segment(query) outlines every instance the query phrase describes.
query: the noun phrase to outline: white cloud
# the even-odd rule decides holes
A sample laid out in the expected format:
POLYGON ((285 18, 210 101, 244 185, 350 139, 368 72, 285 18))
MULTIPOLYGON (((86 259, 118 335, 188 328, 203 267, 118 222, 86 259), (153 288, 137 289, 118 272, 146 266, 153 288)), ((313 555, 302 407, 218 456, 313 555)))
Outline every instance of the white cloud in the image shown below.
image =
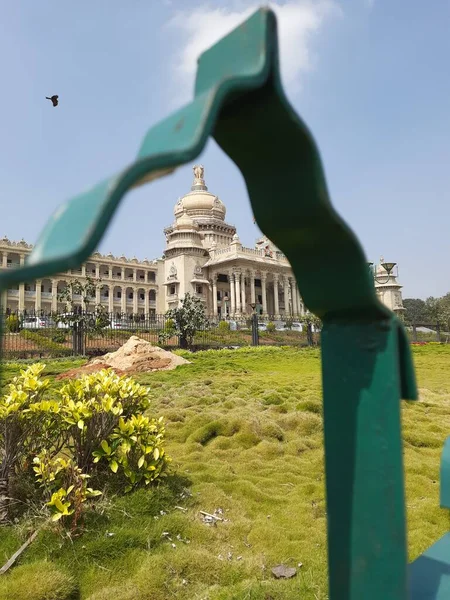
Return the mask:
MULTIPOLYGON (((173 81, 178 92, 174 99, 176 103, 188 101, 192 96, 197 60, 200 54, 249 17, 260 5, 249 0, 241 10, 236 9, 214 8, 205 4, 186 10, 178 10, 167 24, 169 28, 176 31, 179 45, 175 50, 176 61, 174 65, 173 81)), ((303 74, 314 69, 315 59, 311 49, 311 43, 329 17, 342 14, 336 0, 288 0, 282 3, 274 2, 267 3, 277 15, 280 50, 280 59, 283 82, 292 94, 298 93, 301 87, 301 79, 303 74)))

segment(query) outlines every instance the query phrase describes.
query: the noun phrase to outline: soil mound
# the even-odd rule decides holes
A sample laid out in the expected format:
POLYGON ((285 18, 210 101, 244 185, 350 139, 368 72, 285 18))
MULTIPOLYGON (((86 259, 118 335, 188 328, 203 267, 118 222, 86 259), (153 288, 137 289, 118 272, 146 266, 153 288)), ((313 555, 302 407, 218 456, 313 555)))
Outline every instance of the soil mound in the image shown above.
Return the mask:
POLYGON ((189 361, 171 352, 152 345, 151 343, 136 336, 131 336, 126 343, 116 351, 91 360, 85 365, 79 368, 71 370, 59 375, 57 379, 73 378, 81 375, 88 374, 108 368, 112 368, 119 375, 134 373, 175 369, 178 365, 189 364, 189 361))

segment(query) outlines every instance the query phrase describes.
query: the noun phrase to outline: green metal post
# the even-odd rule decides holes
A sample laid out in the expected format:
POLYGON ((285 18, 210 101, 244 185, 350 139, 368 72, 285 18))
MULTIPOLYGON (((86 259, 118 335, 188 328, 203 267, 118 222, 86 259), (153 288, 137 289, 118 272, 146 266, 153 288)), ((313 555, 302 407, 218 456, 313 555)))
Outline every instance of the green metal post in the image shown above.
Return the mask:
POLYGON ((344 600, 397 600, 406 598, 406 571, 407 559, 399 393, 400 389, 399 366, 396 359, 399 353, 397 330, 391 319, 377 322, 363 322, 343 326, 338 322, 326 322, 322 331, 323 383, 329 566, 330 598, 344 600))

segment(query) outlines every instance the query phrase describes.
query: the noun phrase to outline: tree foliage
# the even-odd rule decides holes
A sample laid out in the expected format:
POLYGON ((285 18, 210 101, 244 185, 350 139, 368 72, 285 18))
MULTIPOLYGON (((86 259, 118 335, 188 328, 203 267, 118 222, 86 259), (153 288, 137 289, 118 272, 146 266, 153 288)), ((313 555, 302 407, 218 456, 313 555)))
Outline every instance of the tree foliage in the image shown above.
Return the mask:
POLYGON ((187 293, 183 299, 180 307, 167 311, 166 316, 174 322, 176 330, 180 337, 180 347, 185 348, 191 346, 196 332, 208 327, 208 321, 205 314, 205 310, 203 302, 198 298, 194 297, 187 293))

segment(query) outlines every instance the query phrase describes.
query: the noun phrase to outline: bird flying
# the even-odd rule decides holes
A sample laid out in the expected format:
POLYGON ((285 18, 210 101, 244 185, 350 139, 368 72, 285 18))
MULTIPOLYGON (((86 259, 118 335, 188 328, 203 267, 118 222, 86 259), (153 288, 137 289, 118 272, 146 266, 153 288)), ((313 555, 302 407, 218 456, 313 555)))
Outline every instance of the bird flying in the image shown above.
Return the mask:
POLYGON ((45 98, 51 100, 53 107, 56 107, 58 104, 58 95, 52 95, 51 97, 47 97, 45 98))

